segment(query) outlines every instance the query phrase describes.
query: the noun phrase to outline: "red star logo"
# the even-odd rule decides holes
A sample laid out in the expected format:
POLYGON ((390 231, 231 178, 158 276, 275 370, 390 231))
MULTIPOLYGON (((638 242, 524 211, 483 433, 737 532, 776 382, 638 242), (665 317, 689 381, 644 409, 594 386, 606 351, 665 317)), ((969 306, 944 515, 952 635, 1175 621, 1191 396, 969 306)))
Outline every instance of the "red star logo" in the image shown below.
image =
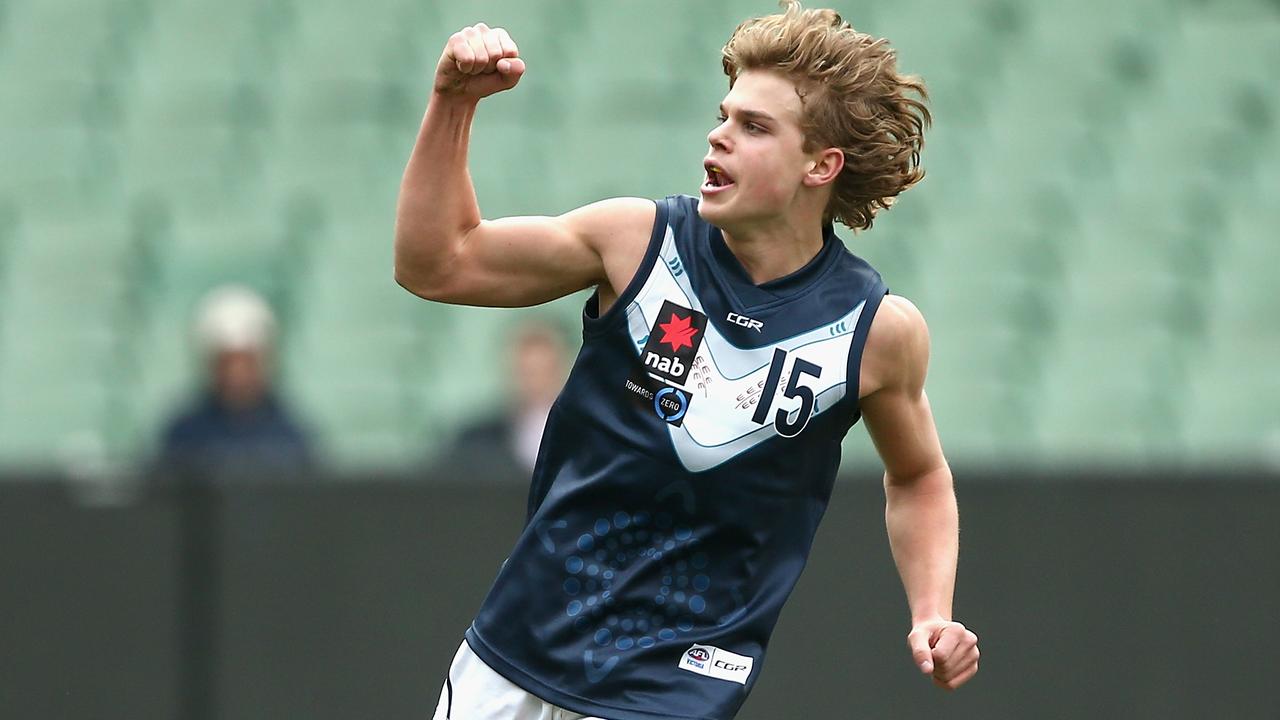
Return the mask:
POLYGON ((658 327, 662 329, 664 334, 659 343, 670 344, 673 352, 678 352, 682 346, 693 347, 692 338, 698 332, 697 328, 691 326, 692 315, 683 319, 673 312, 671 320, 666 323, 660 323, 658 327))

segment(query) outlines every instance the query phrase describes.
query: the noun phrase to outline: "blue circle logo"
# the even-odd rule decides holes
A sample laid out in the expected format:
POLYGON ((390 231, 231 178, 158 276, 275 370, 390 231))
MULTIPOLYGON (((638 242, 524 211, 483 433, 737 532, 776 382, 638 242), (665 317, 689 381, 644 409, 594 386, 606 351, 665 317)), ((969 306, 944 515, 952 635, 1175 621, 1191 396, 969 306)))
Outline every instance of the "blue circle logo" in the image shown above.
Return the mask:
POLYGON ((670 387, 664 387, 654 395, 654 409, 658 416, 666 422, 678 422, 684 415, 688 407, 688 398, 683 391, 670 387))

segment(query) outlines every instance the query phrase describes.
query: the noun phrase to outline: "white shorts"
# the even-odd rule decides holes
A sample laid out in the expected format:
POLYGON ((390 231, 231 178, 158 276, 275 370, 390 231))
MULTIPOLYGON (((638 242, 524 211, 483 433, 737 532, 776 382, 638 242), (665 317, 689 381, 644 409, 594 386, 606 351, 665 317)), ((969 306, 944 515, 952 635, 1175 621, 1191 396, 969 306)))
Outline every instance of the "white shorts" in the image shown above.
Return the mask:
POLYGON ((515 685, 493 670, 478 657, 464 639, 451 664, 433 720, 605 720, 594 716, 585 716, 550 704, 515 685))

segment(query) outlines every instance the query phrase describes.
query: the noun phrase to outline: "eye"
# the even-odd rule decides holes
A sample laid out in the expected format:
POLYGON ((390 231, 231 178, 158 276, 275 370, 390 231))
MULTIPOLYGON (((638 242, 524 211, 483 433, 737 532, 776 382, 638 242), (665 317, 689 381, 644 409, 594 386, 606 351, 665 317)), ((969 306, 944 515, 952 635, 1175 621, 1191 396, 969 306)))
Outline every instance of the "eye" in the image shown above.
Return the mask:
POLYGON ((746 127, 747 131, 754 134, 764 132, 764 128, 756 123, 747 123, 745 127, 746 127))
POLYGON ((716 125, 720 125, 727 121, 727 116, 722 113, 716 115, 715 122, 716 125))

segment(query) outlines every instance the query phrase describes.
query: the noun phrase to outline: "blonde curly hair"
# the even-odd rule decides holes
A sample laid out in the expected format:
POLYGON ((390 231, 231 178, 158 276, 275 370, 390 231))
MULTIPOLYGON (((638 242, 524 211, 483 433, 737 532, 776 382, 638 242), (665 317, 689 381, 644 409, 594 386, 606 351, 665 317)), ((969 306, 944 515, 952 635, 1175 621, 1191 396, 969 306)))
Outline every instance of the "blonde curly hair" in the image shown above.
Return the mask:
POLYGON ((891 207, 896 197, 925 176, 919 162, 925 130, 931 123, 927 89, 919 76, 898 73, 895 53, 886 40, 855 31, 836 11, 828 9, 802 9, 799 0, 782 0, 783 13, 749 19, 740 24, 722 50, 722 65, 732 87, 741 73, 748 70, 774 70, 794 81, 803 107, 801 122, 805 153, 829 146, 843 150, 846 165, 834 182, 832 195, 824 214, 824 221, 838 221, 854 230, 869 229, 878 210, 891 207))

